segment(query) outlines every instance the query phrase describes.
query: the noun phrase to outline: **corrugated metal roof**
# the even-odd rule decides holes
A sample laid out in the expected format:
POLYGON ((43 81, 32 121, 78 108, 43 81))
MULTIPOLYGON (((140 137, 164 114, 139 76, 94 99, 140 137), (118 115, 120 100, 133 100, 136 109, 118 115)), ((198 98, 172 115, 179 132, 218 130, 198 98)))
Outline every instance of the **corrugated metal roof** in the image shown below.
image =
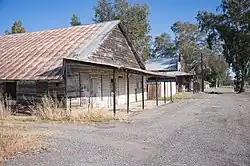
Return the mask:
POLYGON ((123 70, 129 70, 133 72, 137 72, 145 75, 155 76, 162 77, 176 77, 174 76, 165 74, 168 72, 155 72, 147 70, 137 68, 129 67, 121 65, 116 64, 116 65, 108 63, 100 62, 96 62, 89 60, 80 60, 72 58, 63 58, 67 61, 71 61, 85 64, 93 65, 104 66, 118 69, 123 70))
POLYGON ((175 58, 156 58, 150 59, 145 62, 145 65, 147 70, 156 71, 176 71, 178 70, 178 66, 179 58, 177 57, 173 57, 175 58))
POLYGON ((85 56, 97 46, 101 39, 99 36, 104 36, 114 27, 119 24, 119 21, 112 21, 98 24, 92 24, 58 29, 27 33, 8 35, 0 37, 0 79, 15 80, 30 80, 53 79, 60 79, 62 75, 62 66, 63 58, 71 58, 76 56, 80 56, 83 60, 85 56))
POLYGON ((160 72, 158 73, 164 74, 170 77, 183 76, 192 76, 193 74, 192 73, 188 73, 179 71, 169 71, 167 72, 160 72))

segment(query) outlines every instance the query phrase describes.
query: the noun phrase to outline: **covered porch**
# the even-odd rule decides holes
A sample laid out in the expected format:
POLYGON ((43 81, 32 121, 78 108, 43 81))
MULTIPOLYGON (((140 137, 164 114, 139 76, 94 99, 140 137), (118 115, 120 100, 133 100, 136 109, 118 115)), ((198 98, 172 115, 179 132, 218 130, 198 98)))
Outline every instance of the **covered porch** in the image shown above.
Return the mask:
MULTIPOLYGON (((165 96, 163 100, 159 100, 158 92, 155 93, 157 97, 153 100, 148 100, 147 94, 148 92, 146 83, 146 79, 150 77, 155 77, 155 83, 158 84, 158 80, 170 78, 170 77, 165 75, 165 74, 153 72, 142 69, 107 64, 105 63, 99 63, 87 61, 83 61, 72 59, 64 59, 64 72, 65 88, 66 104, 66 108, 72 111, 74 107, 81 108, 82 110, 99 109, 110 111, 115 115, 119 111, 127 112, 128 113, 135 110, 142 110, 146 108, 150 108, 168 103, 165 96)), ((172 100, 172 93, 171 98, 172 100)))

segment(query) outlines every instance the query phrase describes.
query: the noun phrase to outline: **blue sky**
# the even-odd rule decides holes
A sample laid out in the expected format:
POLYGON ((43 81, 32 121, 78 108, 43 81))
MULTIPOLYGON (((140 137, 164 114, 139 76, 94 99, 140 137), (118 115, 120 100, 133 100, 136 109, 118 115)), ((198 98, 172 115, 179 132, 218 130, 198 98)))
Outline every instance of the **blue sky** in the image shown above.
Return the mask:
MULTIPOLYGON (((10 29, 12 24, 16 20, 21 20, 23 24, 28 32, 48 29, 52 29, 62 27, 66 27, 70 26, 70 20, 72 13, 76 13, 80 18, 81 22, 85 24, 92 23, 92 19, 94 14, 93 7, 96 3, 96 0, 0 0, 0 35, 2 35, 7 28, 10 29)), ((173 23, 179 20, 184 21, 195 23, 195 16, 199 10, 215 11, 216 7, 220 4, 220 0, 129 0, 129 2, 134 3, 138 2, 141 3, 148 3, 150 6, 150 20, 151 30, 150 34, 154 36, 158 35, 164 32, 172 33, 171 32, 170 28, 173 23)))

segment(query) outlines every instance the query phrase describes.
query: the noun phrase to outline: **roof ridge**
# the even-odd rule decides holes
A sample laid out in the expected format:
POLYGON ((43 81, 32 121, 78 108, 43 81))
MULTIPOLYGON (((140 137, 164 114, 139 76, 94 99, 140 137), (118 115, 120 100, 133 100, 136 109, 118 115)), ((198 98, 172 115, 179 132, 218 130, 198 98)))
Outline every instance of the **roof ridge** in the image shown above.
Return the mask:
POLYGON ((82 24, 77 26, 61 27, 53 29, 49 29, 37 31, 29 32, 22 33, 10 34, 2 36, 0 36, 0 38, 11 37, 16 36, 27 35, 37 33, 52 31, 65 29, 65 30, 67 29, 78 28, 86 26, 94 25, 103 24, 111 22, 115 22, 119 23, 121 21, 119 20, 113 20, 111 21, 106 21, 98 23, 96 23, 82 24))

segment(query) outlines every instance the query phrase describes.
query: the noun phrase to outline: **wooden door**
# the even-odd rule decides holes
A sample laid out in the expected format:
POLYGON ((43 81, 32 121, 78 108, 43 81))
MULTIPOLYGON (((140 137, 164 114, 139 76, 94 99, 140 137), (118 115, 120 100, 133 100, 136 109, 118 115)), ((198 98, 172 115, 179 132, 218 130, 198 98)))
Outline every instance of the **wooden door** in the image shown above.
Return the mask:
MULTIPOLYGON (((148 100, 151 100, 156 99, 156 85, 154 84, 148 84, 147 88, 148 86, 148 100)), ((160 97, 161 88, 161 84, 158 84, 157 88, 158 86, 158 97, 160 97)))

